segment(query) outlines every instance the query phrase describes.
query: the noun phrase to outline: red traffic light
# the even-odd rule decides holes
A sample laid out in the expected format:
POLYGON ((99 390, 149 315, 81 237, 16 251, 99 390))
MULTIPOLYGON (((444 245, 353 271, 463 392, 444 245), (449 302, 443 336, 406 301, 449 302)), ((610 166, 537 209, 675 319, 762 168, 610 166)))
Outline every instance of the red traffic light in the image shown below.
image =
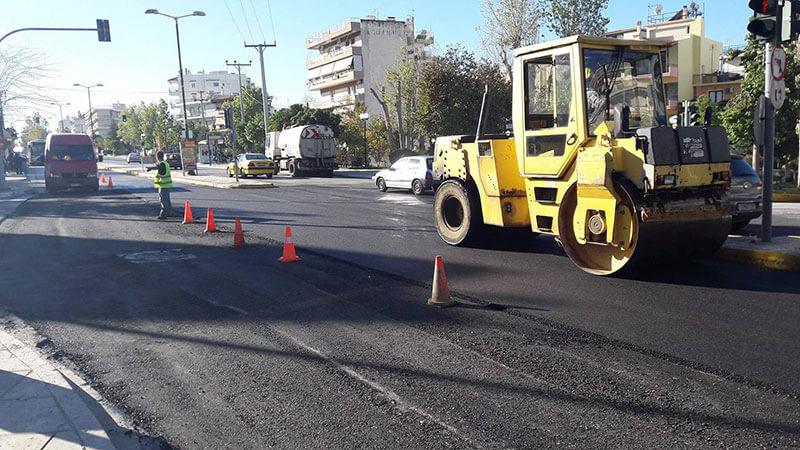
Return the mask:
POLYGON ((750 0, 749 5, 750 9, 760 14, 770 15, 774 15, 776 13, 777 5, 777 0, 750 0))

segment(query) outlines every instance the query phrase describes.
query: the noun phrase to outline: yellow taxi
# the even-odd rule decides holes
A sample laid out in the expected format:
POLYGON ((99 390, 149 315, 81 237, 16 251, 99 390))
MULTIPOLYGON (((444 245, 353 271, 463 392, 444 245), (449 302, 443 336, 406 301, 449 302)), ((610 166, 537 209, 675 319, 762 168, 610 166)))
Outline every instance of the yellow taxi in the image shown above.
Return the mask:
MULTIPOLYGON (((263 154, 253 153, 244 153, 238 155, 236 159, 236 166, 238 167, 239 177, 266 175, 268 179, 273 177, 274 171, 274 162, 263 154)), ((234 162, 230 162, 226 170, 228 177, 233 177, 235 173, 234 162)))

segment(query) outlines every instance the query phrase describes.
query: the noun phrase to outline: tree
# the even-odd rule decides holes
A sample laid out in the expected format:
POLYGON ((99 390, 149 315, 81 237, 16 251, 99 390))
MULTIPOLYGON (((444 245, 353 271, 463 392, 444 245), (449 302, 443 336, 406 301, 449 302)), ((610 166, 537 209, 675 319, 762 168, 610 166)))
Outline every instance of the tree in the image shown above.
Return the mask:
POLYGON ((510 80, 512 75, 513 50, 522 46, 538 43, 540 36, 540 25, 544 14, 543 9, 550 5, 536 0, 483 0, 483 9, 484 23, 482 39, 482 45, 489 59, 502 64, 506 75, 510 80))
POLYGON ((48 121, 37 112, 35 112, 32 116, 27 118, 21 136, 20 135, 22 147, 26 147, 28 142, 38 139, 45 139, 48 133, 48 121))
MULTIPOLYGON (((157 103, 146 104, 142 103, 128 107, 122 112, 126 120, 117 124, 116 136, 125 144, 132 146, 141 146, 145 149, 155 149, 163 151, 174 149, 183 137, 181 125, 172 116, 169 111, 169 105, 162 99, 157 103)), ((114 148, 118 148, 118 144, 111 144, 114 148)))
POLYGON ((144 132, 144 127, 142 113, 146 105, 143 102, 138 105, 132 105, 127 107, 121 112, 121 116, 125 116, 125 121, 119 123, 117 127, 117 135, 121 141, 129 146, 138 147, 144 145, 144 139, 142 135, 144 132))
POLYGON ((487 84, 489 89, 490 103, 487 113, 485 131, 490 132, 503 132, 511 117, 511 84, 498 65, 485 62, 478 63, 473 54, 458 46, 449 46, 444 56, 437 57, 423 66, 420 75, 419 123, 425 135, 433 137, 438 136, 460 134, 473 134, 476 130, 484 88, 487 84))
POLYGON ((52 66, 45 63, 46 55, 30 48, 15 48, 9 49, 5 47, 0 49, 0 92, 3 104, 3 111, 6 116, 21 113, 23 108, 32 106, 47 107, 54 99, 43 93, 48 91, 49 86, 43 83, 54 71, 52 66))
POLYGON ((311 108, 301 104, 294 104, 287 108, 283 108, 270 116, 270 120, 269 127, 271 131, 279 131, 285 128, 301 125, 319 124, 331 128, 337 138, 341 132, 340 128, 341 118, 338 114, 332 112, 311 108))
MULTIPOLYGON (((763 94, 765 81, 764 46, 754 39, 752 35, 748 35, 746 48, 730 56, 740 57, 745 70, 745 76, 740 93, 729 101, 721 117, 731 142, 738 153, 745 154, 754 144, 753 130, 753 114, 759 97, 763 94)), ((800 77, 800 61, 797 41, 785 46, 787 57, 787 68, 785 78, 787 95, 785 103, 781 109, 776 112, 775 131, 775 160, 778 165, 783 165, 795 156, 798 145, 798 138, 795 132, 800 104, 800 93, 798 89, 798 77, 800 77)))
POLYGON ((264 151, 264 141, 265 137, 264 130, 264 121, 261 89, 251 85, 246 85, 242 87, 242 95, 236 97, 233 101, 224 103, 223 107, 232 107, 233 109, 235 131, 238 139, 237 144, 240 149, 247 149, 264 151), (243 97, 243 102, 245 115, 243 122, 241 116, 240 102, 243 97))
POLYGON ((700 95, 695 99, 693 103, 697 108, 698 114, 700 118, 700 123, 705 123, 705 117, 706 111, 710 106, 712 114, 712 125, 716 126, 722 124, 722 120, 719 114, 720 108, 718 103, 713 103, 707 95, 700 95))
POLYGON ((565 37, 575 35, 602 36, 605 32, 610 19, 602 14, 608 5, 608 0, 562 0, 558 1, 546 2, 544 17, 547 28, 559 37, 565 37))

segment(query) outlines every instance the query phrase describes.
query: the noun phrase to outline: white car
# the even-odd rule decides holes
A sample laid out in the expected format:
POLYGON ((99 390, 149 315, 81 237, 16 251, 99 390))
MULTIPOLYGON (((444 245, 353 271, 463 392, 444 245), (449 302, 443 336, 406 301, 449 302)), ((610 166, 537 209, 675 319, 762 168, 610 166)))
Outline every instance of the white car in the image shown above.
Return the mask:
POLYGON ((416 195, 420 195, 426 190, 433 188, 433 178, 432 167, 434 158, 431 156, 412 156, 399 159, 388 169, 381 170, 371 178, 375 183, 378 190, 384 192, 389 188, 409 189, 416 195))
POLYGON ((132 152, 127 155, 127 163, 129 164, 134 162, 137 163, 141 163, 141 158, 140 154, 135 152, 132 152))

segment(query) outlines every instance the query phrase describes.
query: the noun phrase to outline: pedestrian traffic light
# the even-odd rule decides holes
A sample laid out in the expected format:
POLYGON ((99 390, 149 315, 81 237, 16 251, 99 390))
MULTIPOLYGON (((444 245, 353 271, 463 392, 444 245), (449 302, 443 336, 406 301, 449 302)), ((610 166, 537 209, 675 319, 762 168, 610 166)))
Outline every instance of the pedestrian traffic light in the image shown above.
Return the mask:
POLYGON ((698 113, 698 107, 694 104, 689 106, 689 126, 693 126, 692 127, 701 125, 700 124, 700 117, 698 113))
POLYGON ((110 35, 110 29, 109 20, 103 19, 97 19, 96 22, 97 23, 98 41, 103 42, 111 42, 110 35))
POLYGON ((773 40, 776 36, 777 24, 778 0, 750 0, 749 6, 754 12, 754 16, 750 18, 750 22, 747 28, 751 33, 755 35, 758 40, 767 41, 773 40))
POLYGON ((127 122, 127 116, 124 114, 122 114, 121 117, 121 121, 123 122, 127 122))
POLYGON ((233 109, 232 107, 228 107, 224 109, 225 128, 232 130, 234 129, 233 109))

